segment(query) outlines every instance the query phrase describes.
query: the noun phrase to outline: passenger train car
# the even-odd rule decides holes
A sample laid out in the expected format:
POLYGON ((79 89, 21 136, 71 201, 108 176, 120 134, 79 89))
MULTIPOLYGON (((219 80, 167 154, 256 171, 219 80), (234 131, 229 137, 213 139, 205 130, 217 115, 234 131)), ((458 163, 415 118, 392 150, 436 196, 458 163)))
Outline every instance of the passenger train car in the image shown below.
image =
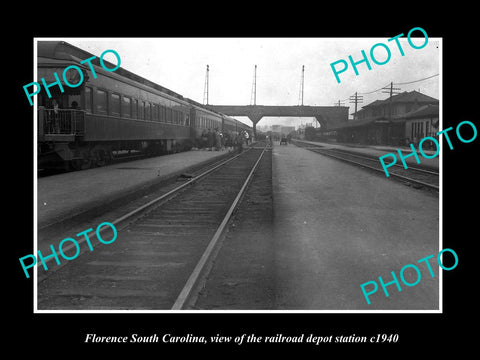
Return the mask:
MULTIPOLYGON (((38 41, 38 80, 44 78, 47 85, 56 82, 55 73, 60 74, 70 65, 75 65, 82 70, 84 77, 82 84, 77 87, 63 86, 63 93, 58 85, 50 86, 51 99, 42 91, 37 95, 38 117, 38 168, 70 166, 76 170, 105 165, 114 158, 114 154, 135 150, 149 155, 169 153, 186 150, 198 145, 202 132, 207 129, 217 129, 224 133, 229 132, 234 136, 243 130, 251 133, 251 127, 231 117, 209 110, 202 105, 120 67, 113 72, 106 71, 100 66, 99 57, 91 61, 97 77, 92 76, 88 63, 80 63, 94 55, 63 41, 38 41)), ((71 84, 79 83, 80 74, 76 71, 66 71, 67 81, 71 84)), ((111 69, 116 66, 103 59, 104 65, 111 69)))

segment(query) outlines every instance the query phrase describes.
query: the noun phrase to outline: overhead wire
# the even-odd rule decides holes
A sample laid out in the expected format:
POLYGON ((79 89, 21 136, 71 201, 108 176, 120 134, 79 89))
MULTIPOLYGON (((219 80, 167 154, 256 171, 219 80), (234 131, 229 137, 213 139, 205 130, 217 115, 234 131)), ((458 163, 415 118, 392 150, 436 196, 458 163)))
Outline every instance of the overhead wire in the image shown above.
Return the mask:
MULTIPOLYGON (((427 80, 434 77, 439 76, 438 72, 437 74, 416 80, 407 82, 397 83, 393 83, 393 85, 405 85, 414 83, 422 81, 427 80)), ((356 94, 361 95, 366 95, 374 93, 378 91, 383 90, 388 86, 391 84, 389 83, 384 86, 374 90, 366 92, 359 92, 356 94)), ((340 101, 344 101, 350 99, 348 98, 345 99, 340 101)))
POLYGON ((400 83, 394 83, 394 85, 403 85, 410 84, 418 82, 429 79, 434 77, 439 76, 438 72, 437 74, 424 78, 417 80, 408 82, 400 83))

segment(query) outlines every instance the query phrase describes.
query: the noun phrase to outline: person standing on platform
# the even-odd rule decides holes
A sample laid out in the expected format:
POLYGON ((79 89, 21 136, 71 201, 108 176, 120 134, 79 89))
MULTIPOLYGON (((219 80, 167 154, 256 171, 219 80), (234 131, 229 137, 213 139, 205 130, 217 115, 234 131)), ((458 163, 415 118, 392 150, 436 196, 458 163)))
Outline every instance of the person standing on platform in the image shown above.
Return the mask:
POLYGON ((247 131, 244 131, 244 135, 247 147, 249 144, 249 135, 247 131))
POLYGON ((203 150, 205 150, 207 148, 208 142, 208 135, 206 130, 205 128, 202 132, 200 141, 200 145, 199 147, 203 150))
POLYGON ((220 134, 217 127, 216 129, 215 127, 214 135, 215 139, 214 137, 215 150, 218 151, 221 149, 221 138, 220 134))
POLYGON ((207 147, 209 151, 211 151, 213 147, 214 143, 214 135, 211 130, 212 129, 208 129, 207 138, 208 136, 208 142, 207 147))
POLYGON ((235 145, 236 143, 238 153, 241 153, 243 150, 243 141, 244 137, 243 137, 242 133, 238 133, 238 134, 235 139, 235 145))

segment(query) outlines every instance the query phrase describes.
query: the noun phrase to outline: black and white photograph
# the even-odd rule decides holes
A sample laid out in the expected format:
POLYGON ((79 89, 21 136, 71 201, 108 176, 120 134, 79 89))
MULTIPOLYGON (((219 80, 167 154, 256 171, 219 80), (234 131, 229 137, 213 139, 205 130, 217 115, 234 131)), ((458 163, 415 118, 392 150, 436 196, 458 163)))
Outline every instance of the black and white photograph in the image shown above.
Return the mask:
MULTIPOLYGON (((402 311, 441 311, 441 266, 454 269, 456 252, 441 252, 440 222, 441 92, 441 39, 431 37, 419 27, 393 38, 214 38, 36 39, 36 81, 25 87, 26 101, 36 100, 36 216, 37 220, 36 299, 37 311, 402 311)), ((26 275, 33 276, 33 256, 21 260, 26 275)))
POLYGON ((94 356, 99 349, 127 355, 127 349, 134 349, 135 356, 176 354, 257 353, 260 347, 270 354, 291 350, 316 356, 355 354, 432 354, 448 349, 465 350, 475 332, 467 326, 475 311, 474 280, 477 187, 475 173, 479 126, 473 85, 475 76, 472 33, 450 25, 404 11, 394 22, 383 9, 373 20, 359 15, 350 25, 339 7, 335 13, 323 10, 300 19, 250 13, 265 26, 256 25, 247 17, 238 23, 235 18, 211 17, 208 23, 200 15, 192 22, 178 12, 171 21, 186 27, 182 31, 158 21, 153 30, 127 23, 115 16, 108 20, 85 13, 75 30, 67 19, 32 23, 31 31, 11 38, 8 90, 12 90, 15 105, 7 104, 10 130, 3 132, 12 144, 7 155, 15 170, 4 170, 10 199, 6 223, 14 249, 6 254, 16 285, 13 296, 4 291, 16 307, 7 326, 12 345, 27 356, 66 346, 72 353, 94 356), (17 339, 23 339, 25 348, 19 349, 17 339))

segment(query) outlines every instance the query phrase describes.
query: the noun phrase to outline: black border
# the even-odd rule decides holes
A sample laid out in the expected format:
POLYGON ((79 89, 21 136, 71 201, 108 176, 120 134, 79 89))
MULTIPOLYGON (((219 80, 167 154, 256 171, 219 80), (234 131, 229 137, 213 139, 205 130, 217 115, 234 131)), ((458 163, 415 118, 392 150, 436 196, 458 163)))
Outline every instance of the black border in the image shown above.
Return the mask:
MULTIPOLYGON (((6 294, 14 307, 8 326, 9 335, 24 342, 22 353, 36 355, 47 352, 52 344, 66 346, 71 355, 84 351, 92 355, 99 350, 114 352, 132 349, 136 352, 158 350, 157 356, 166 356, 164 351, 203 350, 218 352, 224 350, 281 352, 288 348, 296 351, 308 351, 318 355, 327 350, 337 354, 344 350, 365 350, 365 356, 377 351, 390 355, 404 349, 415 355, 424 350, 430 355, 473 344, 467 340, 475 332, 469 326, 476 307, 473 277, 476 260, 473 246, 478 238, 475 231, 476 209, 474 198, 478 191, 474 184, 476 158, 473 152, 480 139, 468 144, 454 143, 455 149, 449 151, 444 142, 443 215, 443 248, 453 248, 458 255, 460 264, 453 271, 443 271, 443 314, 162 314, 33 314, 33 281, 26 279, 18 263, 19 257, 32 252, 33 226, 33 166, 32 157, 33 109, 26 104, 22 86, 33 80, 33 38, 53 36, 104 37, 153 36, 158 37, 203 36, 228 37, 232 36, 271 37, 391 37, 417 26, 424 28, 430 37, 443 37, 443 129, 468 119, 478 125, 475 94, 468 86, 475 83, 476 61, 473 26, 465 23, 451 11, 447 10, 452 23, 440 19, 433 9, 419 15, 418 10, 404 4, 389 10, 371 5, 355 3, 352 16, 346 16, 347 9, 340 6, 331 8, 279 3, 265 10, 260 10, 249 5, 228 3, 220 15, 209 5, 199 11, 188 7, 179 12, 178 6, 162 7, 162 13, 170 11, 177 14, 182 21, 164 24, 158 19, 129 19, 118 17, 113 10, 101 15, 96 10, 78 6, 73 13, 66 9, 55 18, 50 8, 34 11, 30 23, 25 16, 23 35, 10 38, 7 43, 10 56, 6 68, 8 94, 13 94, 14 104, 5 98, 7 110, 9 147, 8 166, 7 185, 16 199, 8 216, 15 222, 4 226, 4 230, 16 226, 4 240, 13 246, 13 251, 7 251, 7 276, 14 284, 6 294), (282 334, 350 335, 373 336, 378 333, 399 334, 401 340, 396 344, 327 344, 316 347, 310 344, 237 345, 153 344, 84 344, 87 332, 106 336, 161 333, 234 336, 253 333, 259 336, 282 334), (367 15, 357 12, 359 6, 366 7, 367 15), (281 13, 277 7, 285 7, 281 13)), ((471 9, 461 9, 458 15, 465 17, 471 9)), ((5 195, 12 194, 4 188, 5 195)))

